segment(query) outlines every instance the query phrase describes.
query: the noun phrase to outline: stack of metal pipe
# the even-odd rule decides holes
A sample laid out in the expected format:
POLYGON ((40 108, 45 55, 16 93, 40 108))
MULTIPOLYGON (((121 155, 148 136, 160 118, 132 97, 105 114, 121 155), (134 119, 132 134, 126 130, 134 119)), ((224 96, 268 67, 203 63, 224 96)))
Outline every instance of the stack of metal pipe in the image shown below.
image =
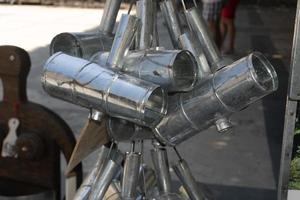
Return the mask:
POLYGON ((188 29, 182 26, 178 16, 178 12, 172 0, 164 0, 159 3, 174 49, 169 49, 159 46, 159 37, 157 25, 157 12, 158 2, 154 0, 143 0, 133 1, 128 14, 123 14, 118 25, 115 33, 113 33, 117 15, 121 4, 121 0, 107 0, 98 32, 89 34, 81 33, 61 33, 52 40, 50 47, 51 57, 45 62, 42 77, 43 88, 49 95, 109 116, 101 119, 106 121, 106 133, 110 141, 109 145, 101 146, 98 161, 77 192, 74 199, 78 200, 123 199, 127 200, 146 199, 190 199, 194 200, 207 199, 204 189, 198 185, 187 163, 179 154, 175 147, 192 136, 214 125, 219 133, 228 130, 231 126, 229 119, 230 115, 241 110, 277 89, 278 83, 276 72, 270 62, 260 52, 254 52, 236 61, 226 59, 222 57, 213 40, 199 10, 196 5, 188 9, 182 1, 185 19, 188 29), (144 160, 143 143, 146 139, 154 143, 151 152, 153 167, 145 165, 144 160), (167 147, 175 148, 179 158, 177 163, 170 167, 167 154, 167 147), (176 191, 173 187, 170 171, 172 167, 182 184, 181 191, 176 191), (118 142, 128 142, 132 147, 130 151, 123 153, 116 147, 118 142), (133 3, 136 5, 136 15, 130 14, 133 3), (135 147, 137 143, 141 144, 141 149, 137 151, 135 147))

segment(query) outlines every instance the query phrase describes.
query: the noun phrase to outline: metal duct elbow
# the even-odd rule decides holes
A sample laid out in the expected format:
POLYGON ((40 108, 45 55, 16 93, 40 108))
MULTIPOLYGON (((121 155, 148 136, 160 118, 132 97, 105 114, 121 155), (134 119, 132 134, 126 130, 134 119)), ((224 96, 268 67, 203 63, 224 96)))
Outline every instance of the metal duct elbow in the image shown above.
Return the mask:
POLYGON ((66 55, 60 52, 55 54, 49 58, 45 64, 42 79, 42 83, 45 91, 52 96, 90 109, 94 109, 105 112, 111 116, 122 118, 141 125, 152 127, 156 125, 162 118, 166 111, 166 95, 160 87, 152 83, 148 82, 123 74, 119 74, 96 64, 82 59, 66 55))
MULTIPOLYGON (((194 57, 191 52, 184 50, 161 50, 150 49, 146 50, 131 51, 126 55, 121 62, 123 64, 118 67, 125 73, 161 86, 164 89, 169 92, 177 92, 190 91, 195 85, 198 79, 198 70, 197 63, 194 57)), ((99 52, 93 56, 91 60, 101 65, 105 63, 108 56, 108 52, 99 52)))
POLYGON ((178 103, 169 108, 168 114, 157 126, 154 131, 158 139, 165 144, 173 146, 180 143, 214 124, 218 120, 242 109, 246 107, 252 103, 276 90, 278 86, 277 74, 271 64, 261 53, 256 52, 235 62, 230 65, 223 68, 211 75, 208 80, 199 85, 191 92, 181 94, 179 98, 178 103))
POLYGON ((113 37, 111 36, 105 35, 100 32, 101 33, 70 33, 64 32, 66 33, 61 33, 55 36, 52 40, 50 46, 50 55, 52 55, 58 52, 63 52, 69 55, 78 57, 86 59, 88 59, 97 52, 102 51, 109 51, 113 42, 113 37))

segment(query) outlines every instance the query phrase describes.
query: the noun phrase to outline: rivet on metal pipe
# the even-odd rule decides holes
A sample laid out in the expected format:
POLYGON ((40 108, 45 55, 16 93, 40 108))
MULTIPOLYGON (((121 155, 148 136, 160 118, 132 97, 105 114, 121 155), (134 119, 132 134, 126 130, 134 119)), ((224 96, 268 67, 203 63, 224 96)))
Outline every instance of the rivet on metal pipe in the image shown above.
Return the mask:
POLYGON ((154 131, 158 139, 165 144, 173 146, 180 143, 212 125, 218 120, 224 117, 229 117, 232 113, 237 112, 265 96, 275 91, 278 86, 278 80, 276 72, 270 62, 260 53, 255 52, 219 70, 209 77, 209 79, 196 87, 193 91, 186 93, 181 93, 177 103, 169 109, 167 116, 158 124, 154 131))
POLYGON ((213 39, 212 38, 211 33, 207 30, 209 30, 207 25, 204 19, 203 18, 201 13, 199 9, 195 7, 188 9, 185 13, 187 19, 192 29, 200 42, 202 48, 210 66, 211 66, 212 71, 215 71, 227 65, 228 63, 223 59, 222 58, 220 52, 217 47, 213 39))
POLYGON ((106 0, 106 1, 103 13, 100 24, 99 29, 99 30, 107 35, 112 35, 112 34, 115 24, 118 12, 119 11, 122 0, 106 0))
POLYGON ((104 196, 107 191, 108 188, 112 182, 113 179, 118 173, 121 169, 121 164, 123 160, 124 157, 122 153, 118 151, 116 151, 107 162, 106 162, 101 171, 101 175, 96 178, 95 183, 92 188, 89 199, 94 200, 99 199, 103 199, 104 196))
POLYGON ((137 35, 138 35, 137 39, 139 44, 138 45, 137 49, 146 49, 150 48, 153 42, 154 36, 153 38, 154 28, 154 19, 155 15, 154 10, 154 2, 157 0, 140 0, 136 2, 137 10, 137 16, 141 21, 141 26, 140 30, 137 35))
POLYGON ((137 188, 139 181, 139 171, 141 164, 141 153, 132 152, 128 152, 127 151, 125 160, 124 169, 122 181, 122 190, 121 195, 123 200, 134 200, 138 197, 137 188))
POLYGON ((160 195, 166 195, 170 193, 171 193, 171 177, 169 169, 169 164, 168 160, 167 151, 165 148, 161 147, 155 147, 155 148, 151 150, 151 154, 154 168, 156 174, 158 187, 160 195))
POLYGON ((181 159, 177 164, 172 167, 174 170, 176 174, 182 183, 188 195, 191 200, 204 200, 205 198, 203 192, 201 192, 199 187, 188 166, 188 165, 185 160, 181 159))
MULTIPOLYGON (((197 63, 194 57, 191 52, 184 50, 160 50, 148 49, 146 50, 130 51, 127 56, 123 58, 121 62, 122 64, 118 66, 125 73, 156 84, 161 86, 164 89, 169 92, 177 92, 188 91, 192 89, 195 85, 198 79, 198 70, 197 63)), ((96 62, 100 64, 105 63, 105 59, 107 58, 107 53, 99 53, 94 56, 92 61, 96 62)))
POLYGON ((177 12, 172 0, 165 0, 161 2, 160 1, 160 5, 161 11, 165 20, 170 37, 174 48, 177 49, 179 48, 179 44, 178 41, 179 37, 182 33, 182 29, 180 23, 179 16, 178 18, 177 12))
POLYGON ((49 94, 57 98, 91 109, 95 109, 106 113, 111 116, 126 119, 141 125, 152 127, 158 123, 164 115, 166 111, 166 95, 160 87, 152 83, 148 82, 123 74, 119 74, 96 64, 88 61, 61 53, 57 53, 50 57, 44 66, 44 70, 42 78, 43 89, 49 94))
POLYGON ((93 167, 91 171, 88 175, 84 180, 80 187, 77 191, 73 200, 87 200, 91 191, 93 184, 95 183, 96 177, 100 175, 101 173, 101 169, 103 166, 105 162, 109 152, 109 149, 103 145, 100 149, 97 162, 96 163, 93 167))
POLYGON ((111 49, 110 53, 107 60, 107 64, 111 67, 114 68, 121 64, 120 62, 121 62, 123 58, 127 53, 132 43, 137 29, 139 28, 140 24, 140 20, 136 17, 127 14, 123 14, 119 23, 115 36, 111 49))
POLYGON ((199 44, 197 40, 192 36, 194 35, 187 32, 179 36, 179 42, 183 50, 184 49, 189 51, 195 56, 198 66, 198 74, 199 80, 201 80, 206 77, 212 73, 207 60, 203 52, 202 48, 199 44))

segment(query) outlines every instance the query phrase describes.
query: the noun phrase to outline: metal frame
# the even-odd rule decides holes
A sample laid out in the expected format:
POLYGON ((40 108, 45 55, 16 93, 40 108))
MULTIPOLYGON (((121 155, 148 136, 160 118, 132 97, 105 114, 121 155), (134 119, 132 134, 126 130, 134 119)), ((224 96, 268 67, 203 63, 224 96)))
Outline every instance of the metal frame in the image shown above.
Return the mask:
POLYGON ((297 110, 298 102, 300 99, 300 78, 299 80, 300 74, 300 34, 299 36, 300 28, 300 0, 298 0, 297 7, 297 11, 295 23, 294 36, 293 46, 292 50, 290 72, 289 81, 289 85, 287 97, 285 117, 283 137, 281 157, 280 170, 278 186, 278 197, 277 195, 278 200, 286 200, 288 193, 288 188, 290 172, 290 167, 292 152, 294 135, 295 125, 297 110))

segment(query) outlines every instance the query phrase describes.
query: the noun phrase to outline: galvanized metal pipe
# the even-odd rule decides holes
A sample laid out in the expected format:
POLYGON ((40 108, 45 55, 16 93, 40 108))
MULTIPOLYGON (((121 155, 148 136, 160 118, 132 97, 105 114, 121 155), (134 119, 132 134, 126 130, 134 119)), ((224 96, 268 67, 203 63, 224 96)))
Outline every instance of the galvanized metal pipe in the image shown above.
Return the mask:
POLYGON ((128 121, 118 118, 110 117, 107 121, 107 125, 108 135, 115 141, 120 142, 141 140, 152 139, 154 138, 154 134, 152 133, 151 129, 146 127, 142 127, 128 121))
POLYGON ((180 23, 179 17, 178 17, 176 9, 172 1, 173 0, 165 0, 161 2, 160 1, 160 5, 161 11, 165 20, 170 37, 174 48, 177 49, 179 48, 179 44, 178 41, 179 37, 182 33, 182 29, 180 23))
POLYGON ((73 200, 87 200, 92 189, 93 184, 94 184, 97 177, 98 176, 101 174, 101 169, 103 166, 105 162, 107 157, 108 157, 109 149, 103 145, 100 149, 97 162, 96 163, 93 167, 91 171, 88 175, 84 180, 80 187, 77 191, 73 200))
POLYGON ((86 59, 90 59, 93 54, 100 51, 110 51, 112 44, 114 38, 112 33, 116 20, 119 9, 121 4, 121 0, 107 0, 105 6, 101 20, 99 28, 99 32, 91 33, 70 33, 66 32, 56 35, 52 40, 50 46, 50 55, 61 51, 69 55, 78 57, 86 59))
POLYGON ((127 14, 123 14, 119 23, 115 36, 111 49, 110 53, 107 60, 107 64, 111 67, 114 68, 121 64, 120 62, 121 62, 123 58, 127 53, 132 43, 137 29, 140 25, 140 20, 136 17, 127 14))
POLYGON ((204 200, 205 198, 203 192, 201 192, 199 186, 198 186, 196 181, 191 172, 186 161, 181 159, 177 164, 172 166, 172 167, 174 170, 174 171, 182 183, 188 195, 191 200, 204 200))
POLYGON ((180 46, 181 44, 182 49, 190 51, 195 57, 198 65, 198 76, 199 80, 201 80, 205 78, 212 73, 210 67, 201 47, 198 42, 193 36, 193 34, 188 33, 190 32, 185 32, 184 34, 180 35, 179 40, 180 46))
POLYGON ((100 24, 99 28, 101 32, 105 33, 107 35, 112 35, 112 34, 115 24, 118 12, 119 11, 122 0, 106 0, 106 1, 103 13, 100 24))
POLYGON ((165 148, 161 147, 155 147, 155 148, 151 150, 151 154, 155 172, 156 174, 158 187, 160 195, 165 195, 171 193, 171 177, 169 169, 169 164, 168 160, 167 151, 165 148))
POLYGON ((246 57, 243 58, 219 70, 209 77, 209 79, 196 87, 193 91, 180 94, 177 103, 171 106, 168 111, 168 115, 157 125, 154 131, 158 139, 165 144, 173 146, 180 143, 212 125, 218 120, 224 117, 228 117, 233 113, 238 111, 276 90, 278 86, 278 82, 277 75, 273 67, 270 63, 261 53, 255 52, 246 57))
POLYGON ((137 17, 141 20, 141 27, 139 32, 138 30, 138 45, 137 49, 147 49, 151 47, 153 42, 154 37, 153 36, 154 30, 154 26, 155 18, 154 20, 155 15, 154 10, 154 2, 157 0, 140 0, 136 2, 137 17))
POLYGON ((98 33, 71 33, 65 32, 57 35, 52 39, 50 46, 50 55, 52 55, 58 52, 63 52, 69 55, 78 57, 86 59, 90 59, 91 56, 97 52, 102 51, 109 51, 111 48, 112 43, 114 38, 111 36, 106 35, 100 32, 98 33))
POLYGON ((104 196, 107 191, 107 190, 113 179, 118 173, 121 169, 121 163, 123 160, 123 154, 117 151, 114 154, 106 163, 103 167, 101 174, 101 175, 96 178, 95 183, 93 186, 92 190, 89 197, 90 200, 94 200, 103 199, 104 196))
POLYGON ((188 21, 191 26, 192 29, 200 42, 202 48, 210 66, 211 66, 212 71, 214 71, 221 68, 225 66, 230 63, 226 63, 222 58, 220 52, 217 47, 213 39, 205 21, 199 9, 195 7, 194 7, 187 10, 186 10, 185 14, 188 21))
MULTIPOLYGON (((160 85, 164 89, 169 92, 177 92, 188 91, 192 89, 195 85, 197 81, 198 77, 198 70, 197 63, 194 56, 188 51, 184 50, 162 50, 148 49, 146 50, 130 51, 126 57, 124 57, 119 68, 125 73, 156 84, 160 85)), ((94 54, 92 61, 99 63, 100 65, 104 63, 107 57, 107 53, 101 53, 101 52, 95 55, 94 54)))
POLYGON ((144 126, 153 127, 159 122, 164 115, 166 110, 166 95, 160 87, 152 83, 148 82, 123 74, 122 75, 85 60, 67 55, 62 53, 57 53, 50 57, 44 66, 44 70, 42 78, 42 83, 45 91, 55 97, 90 109, 92 108, 109 114, 110 116, 122 118, 144 126))
POLYGON ((127 152, 126 155, 124 167, 122 182, 122 186, 121 195, 123 200, 134 200, 138 197, 137 189, 139 181, 139 171, 141 164, 142 159, 141 154, 142 153, 131 152, 127 152))

